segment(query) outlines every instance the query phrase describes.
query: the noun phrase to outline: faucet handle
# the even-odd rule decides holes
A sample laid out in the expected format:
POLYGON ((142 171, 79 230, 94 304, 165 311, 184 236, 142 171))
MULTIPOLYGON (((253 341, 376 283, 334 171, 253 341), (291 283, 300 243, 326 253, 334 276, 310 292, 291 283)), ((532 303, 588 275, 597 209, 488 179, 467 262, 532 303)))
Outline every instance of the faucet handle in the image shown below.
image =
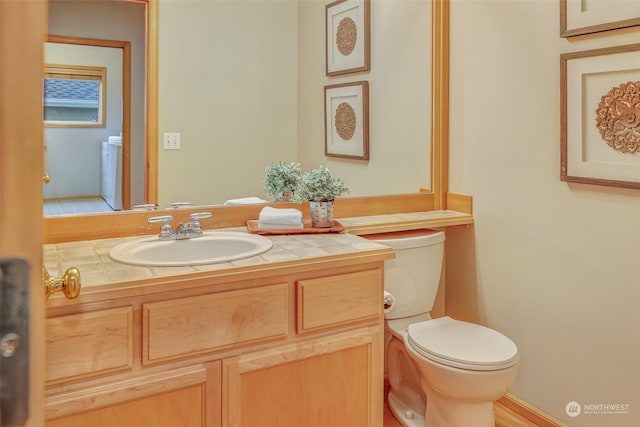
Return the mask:
POLYGON ((134 210, 139 211, 148 211, 157 210, 158 206, 157 204, 141 204, 139 205, 135 205, 131 208, 134 210))
POLYGON ((199 212, 197 213, 193 213, 189 214, 189 216, 193 221, 197 221, 200 219, 207 218, 212 216, 212 213, 210 212, 199 212))
POLYGON ((201 227, 199 220, 205 218, 211 217, 213 213, 207 212, 200 212, 196 213, 192 213, 188 215, 192 221, 192 226, 194 231, 200 231, 201 227))
POLYGON ((149 217, 147 222, 151 223, 162 222, 161 228, 160 239, 166 238, 170 237, 173 233, 172 227, 170 223, 174 218, 170 215, 163 215, 161 216, 157 216, 149 217))
POLYGON ((170 204, 171 209, 177 209, 188 208, 192 206, 192 203, 190 202, 174 202, 170 204))

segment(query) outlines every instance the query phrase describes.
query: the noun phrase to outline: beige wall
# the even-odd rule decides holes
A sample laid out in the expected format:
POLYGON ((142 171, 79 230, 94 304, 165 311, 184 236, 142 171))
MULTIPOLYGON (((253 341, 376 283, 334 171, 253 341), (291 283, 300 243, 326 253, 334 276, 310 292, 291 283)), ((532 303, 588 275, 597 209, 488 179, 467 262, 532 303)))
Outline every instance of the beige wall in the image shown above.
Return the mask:
POLYGON ((211 1, 186 0, 159 2, 159 132, 181 132, 182 150, 163 150, 161 140, 159 154, 159 202, 163 207, 172 202, 185 200, 197 204, 221 203, 228 199, 251 196, 266 197, 263 190, 263 176, 265 167, 275 160, 296 161, 297 105, 296 93, 297 83, 297 3, 292 1, 211 1))
POLYGON ((559 54, 640 41, 640 30, 568 41, 559 37, 558 1, 451 1, 451 190, 474 196, 475 226, 469 230, 452 229, 447 232, 447 310, 450 315, 484 323, 510 336, 521 350, 521 371, 511 392, 571 426, 590 427, 627 427, 640 425, 640 192, 566 183, 559 180, 560 100, 559 54), (629 404, 629 415, 581 415, 570 419, 565 413, 565 405, 572 400, 584 404, 629 404))

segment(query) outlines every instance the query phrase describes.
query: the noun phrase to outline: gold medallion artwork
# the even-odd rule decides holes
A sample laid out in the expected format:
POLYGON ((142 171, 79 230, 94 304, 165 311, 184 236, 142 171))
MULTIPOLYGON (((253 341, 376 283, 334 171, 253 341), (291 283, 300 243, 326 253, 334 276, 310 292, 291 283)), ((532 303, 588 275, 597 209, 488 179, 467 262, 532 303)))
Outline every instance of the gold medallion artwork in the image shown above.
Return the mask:
POLYGON ((608 93, 603 95, 596 111, 596 126, 600 133, 602 138, 611 148, 622 153, 640 154, 640 81, 636 82, 629 81, 611 89, 608 93))
POLYGON ((335 126, 337 134, 344 140, 348 141, 354 136, 356 128, 356 115, 354 110, 349 103, 344 102, 339 104, 335 113, 335 126))
POLYGON ((341 20, 338 26, 336 34, 336 45, 339 52, 345 56, 349 56, 355 49, 357 38, 357 25, 352 19, 347 17, 341 20))

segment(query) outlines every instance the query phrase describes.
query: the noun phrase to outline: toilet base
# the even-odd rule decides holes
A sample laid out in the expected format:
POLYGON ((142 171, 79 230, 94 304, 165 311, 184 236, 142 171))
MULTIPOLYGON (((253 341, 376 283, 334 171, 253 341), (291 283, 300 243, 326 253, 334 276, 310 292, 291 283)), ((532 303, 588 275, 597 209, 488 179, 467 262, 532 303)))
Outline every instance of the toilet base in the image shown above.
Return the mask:
POLYGON ((424 415, 417 413, 403 402, 391 391, 390 391, 387 398, 388 405, 395 418, 405 427, 425 427, 425 422, 424 415))
POLYGON ((493 407, 493 402, 468 402, 453 400, 446 397, 435 391, 423 380, 423 387, 427 395, 426 423, 423 425, 431 427, 464 427, 468 426, 479 427, 495 427, 495 421, 493 407))

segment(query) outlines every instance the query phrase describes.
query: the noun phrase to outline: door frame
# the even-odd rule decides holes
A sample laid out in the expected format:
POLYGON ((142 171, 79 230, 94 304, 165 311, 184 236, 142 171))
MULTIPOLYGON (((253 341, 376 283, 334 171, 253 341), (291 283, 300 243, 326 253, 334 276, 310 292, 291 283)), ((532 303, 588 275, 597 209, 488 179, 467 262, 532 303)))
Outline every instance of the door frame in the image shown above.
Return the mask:
POLYGON ((45 299, 42 281, 42 246, 43 238, 42 203, 43 167, 44 163, 42 101, 43 55, 47 24, 47 3, 43 0, 26 1, 0 1, 0 114, 0 257, 24 257, 30 262, 30 292, 29 317, 30 339, 29 418, 24 426, 37 427, 44 425, 45 322, 45 299))
POLYGON ((122 133, 122 182, 121 187, 122 193, 122 209, 127 210, 131 209, 130 196, 131 152, 131 46, 131 42, 124 41, 87 38, 71 36, 62 36, 49 34, 47 38, 46 42, 53 43, 79 45, 120 49, 122 61, 122 91, 121 95, 122 109, 121 131, 122 133))

